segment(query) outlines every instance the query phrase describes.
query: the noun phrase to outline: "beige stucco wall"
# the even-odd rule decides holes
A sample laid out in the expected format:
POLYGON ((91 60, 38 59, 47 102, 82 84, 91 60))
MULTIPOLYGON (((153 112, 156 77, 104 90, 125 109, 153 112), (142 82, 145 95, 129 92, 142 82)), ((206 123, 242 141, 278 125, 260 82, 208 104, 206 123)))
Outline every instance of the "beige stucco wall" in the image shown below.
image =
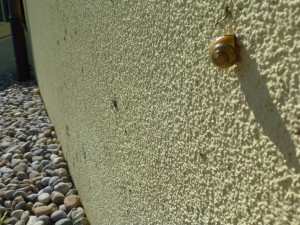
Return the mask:
POLYGON ((299 71, 300 33, 299 0, 254 1, 228 1, 233 16, 220 25, 214 26, 224 15, 225 5, 219 1, 152 1, 112 0, 100 1, 26 0, 38 82, 49 114, 58 134, 73 177, 92 225, 111 224, 298 224, 300 220, 300 121, 299 71), (208 46, 215 37, 228 31, 240 34, 243 45, 240 64, 228 70, 218 69, 211 65, 208 56, 208 46))

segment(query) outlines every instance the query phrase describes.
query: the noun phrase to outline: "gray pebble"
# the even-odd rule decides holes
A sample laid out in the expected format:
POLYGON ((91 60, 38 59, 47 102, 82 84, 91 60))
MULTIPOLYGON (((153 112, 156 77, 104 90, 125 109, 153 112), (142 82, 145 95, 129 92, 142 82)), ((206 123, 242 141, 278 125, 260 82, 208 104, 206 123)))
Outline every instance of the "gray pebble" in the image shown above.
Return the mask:
POLYGON ((71 220, 67 218, 63 219, 62 219, 56 222, 55 225, 73 225, 73 224, 72 220, 71 220))
POLYGON ((58 184, 63 182, 64 181, 60 178, 56 180, 52 185, 52 187, 54 187, 58 184))
POLYGON ((65 177, 68 176, 68 173, 66 169, 64 168, 58 168, 60 169, 55 169, 54 171, 56 174, 57 175, 61 178, 61 177, 65 177))
POLYGON ((32 159, 32 161, 40 161, 44 159, 44 157, 42 156, 33 156, 32 159))
POLYGON ((45 193, 51 194, 53 190, 54 189, 50 186, 46 186, 43 190, 44 194, 45 193))
POLYGON ((73 195, 78 195, 78 193, 77 189, 70 189, 66 195, 66 196, 73 195))
POLYGON ((30 214, 29 211, 27 211, 23 212, 23 214, 21 216, 20 220, 26 224, 28 222, 30 214))
POLYGON ((44 150, 42 149, 37 149, 39 150, 34 150, 36 151, 32 152, 32 156, 41 156, 44 152, 44 150))
POLYGON ((56 172, 50 169, 46 169, 45 171, 46 175, 51 177, 52 176, 57 175, 59 174, 55 173, 56 172))
POLYGON ((44 193, 39 196, 38 197, 38 201, 42 203, 47 204, 50 200, 50 194, 46 193, 44 193))
POLYGON ((26 225, 32 225, 38 220, 37 216, 30 216, 28 221, 26 225))
POLYGON ((6 153, 1 156, 1 160, 4 160, 11 161, 12 157, 12 153, 6 153))
POLYGON ((34 202, 37 197, 37 194, 33 193, 35 194, 31 194, 26 197, 26 200, 32 202, 34 202))
POLYGON ((66 213, 62 210, 58 210, 54 212, 53 212, 50 217, 53 222, 56 222, 62 219, 67 218, 67 217, 66 213))
POLYGON ((26 225, 26 224, 19 220, 15 225, 26 225))
POLYGON ((14 192, 13 197, 14 198, 19 197, 17 196, 21 196, 24 200, 27 196, 27 193, 23 191, 18 190, 14 192))
POLYGON ((43 221, 45 225, 51 225, 52 223, 50 217, 45 215, 41 215, 43 216, 39 216, 38 219, 39 221, 43 221))
POLYGON ((51 177, 49 181, 49 185, 52 186, 53 186, 53 183, 60 178, 57 176, 53 176, 55 177, 51 177))
POLYGON ((13 169, 9 168, 6 166, 0 168, 0 173, 12 173, 13 171, 13 169))
POLYGON ((70 189, 67 183, 60 183, 54 186, 54 190, 64 194, 66 194, 69 190, 70 189))
POLYGON ((0 183, 0 189, 2 189, 6 188, 6 185, 4 183, 0 183))
POLYGON ((39 190, 41 190, 45 187, 44 186, 40 180, 36 182, 36 186, 37 186, 39 190))
POLYGON ((33 169, 39 172, 41 172, 43 169, 43 167, 39 161, 34 161, 31 165, 33 169))
POLYGON ((32 180, 34 178, 39 176, 40 174, 40 173, 36 171, 32 171, 29 175, 29 179, 32 180))
POLYGON ((27 152, 22 156, 26 159, 31 160, 32 157, 32 153, 31 152, 27 152))
POLYGON ((33 224, 34 225, 45 225, 44 221, 38 221, 33 224))
POLYGON ((44 167, 48 165, 50 161, 48 160, 42 160, 41 163, 42 166, 44 167))
POLYGON ((53 191, 51 194, 51 198, 52 202, 58 205, 63 204, 65 196, 61 193, 56 191, 53 191))
POLYGON ((47 149, 59 149, 60 145, 56 144, 52 144, 48 145, 47 149))
POLYGON ((41 183, 45 186, 47 186, 49 183, 50 177, 44 177, 41 181, 41 183))
POLYGON ((27 173, 23 172, 18 172, 17 175, 18 180, 23 181, 21 180, 28 179, 28 177, 27 173))
POLYGON ((19 202, 15 207, 15 210, 21 209, 25 209, 26 207, 26 202, 24 201, 19 202))
POLYGON ((14 190, 9 190, 4 193, 4 198, 7 200, 12 200, 13 198, 13 196, 15 192, 14 190))
POLYGON ((12 208, 12 201, 11 200, 7 200, 5 201, 4 202, 4 207, 7 208, 12 208))
POLYGON ((18 219, 19 221, 21 217, 24 212, 23 210, 19 209, 20 210, 16 210, 11 213, 11 217, 14 217, 18 219))
POLYGON ((12 218, 6 218, 3 223, 5 225, 5 224, 10 225, 15 225, 18 221, 18 219, 14 217, 10 217, 12 218))
POLYGON ((15 166, 13 170, 14 174, 17 174, 19 172, 25 172, 27 168, 27 165, 24 163, 20 163, 16 166, 15 166))

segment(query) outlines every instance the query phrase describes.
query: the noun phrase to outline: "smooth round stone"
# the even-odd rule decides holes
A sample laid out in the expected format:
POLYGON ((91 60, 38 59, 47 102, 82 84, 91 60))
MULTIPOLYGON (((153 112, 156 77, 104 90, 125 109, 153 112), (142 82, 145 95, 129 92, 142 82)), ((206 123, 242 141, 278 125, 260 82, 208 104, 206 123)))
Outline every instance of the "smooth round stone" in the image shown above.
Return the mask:
POLYGON ((38 201, 42 203, 47 204, 50 200, 50 194, 48 193, 44 193, 39 196, 38 197, 38 201))
POLYGON ((1 160, 4 160, 11 161, 12 157, 12 153, 6 153, 1 156, 1 160))
POLYGON ((10 200, 6 200, 4 203, 4 207, 7 208, 12 208, 12 201, 10 200))
POLYGON ((42 137, 38 139, 36 143, 36 144, 47 143, 47 139, 48 138, 42 137))
POLYGON ((30 152, 26 152, 23 156, 23 158, 28 159, 26 160, 31 160, 32 158, 32 153, 30 152))
MULTIPOLYGON (((3 199, 4 197, 5 191, 6 193, 6 188, 1 188, 0 191, 0 198, 3 199)), ((1 200, 0 202, 2 202, 1 200)))
POLYGON ((61 177, 65 177, 68 176, 68 173, 66 169, 64 168, 58 168, 60 169, 55 169, 54 171, 56 174, 57 175, 61 178, 61 177))
POLYGON ((20 222, 21 221, 26 224, 27 223, 29 219, 30 213, 29 211, 24 211, 20 218, 20 222))
POLYGON ((56 180, 52 185, 52 187, 54 187, 58 184, 63 182, 64 181, 60 178, 56 180))
POLYGON ((4 193, 4 198, 7 200, 12 200, 13 198, 13 196, 15 192, 15 190, 9 190, 4 193))
POLYGON ((59 157, 55 158, 51 160, 53 164, 53 165, 58 164, 62 162, 66 162, 65 161, 63 157, 59 157))
POLYGON ((33 194, 28 195, 26 198, 27 201, 34 202, 37 197, 37 194, 33 193, 33 194))
POLYGON ((11 213, 11 217, 14 217, 18 219, 19 221, 21 217, 24 212, 22 209, 18 209, 20 210, 16 210, 11 213))
POLYGON ((31 213, 29 214, 34 214, 33 212, 33 208, 32 210, 34 204, 31 202, 27 202, 26 209, 31 213))
POLYGON ((33 225, 36 221, 37 223, 38 217, 36 216, 30 216, 28 221, 26 225, 33 225))
POLYGON ((42 166, 44 167, 48 165, 50 161, 48 160, 42 160, 41 163, 42 166))
POLYGON ((65 196, 64 203, 64 204, 67 210, 71 210, 73 208, 77 208, 80 204, 80 199, 78 195, 70 195, 66 197, 65 196))
POLYGON ((52 224, 51 220, 49 216, 41 215, 43 216, 39 216, 38 219, 39 221, 43 221, 45 225, 51 225, 52 224))
POLYGON ((59 174, 55 173, 55 171, 50 169, 46 169, 45 171, 46 175, 51 177, 52 176, 58 175, 59 174))
POLYGON ((24 201, 19 202, 15 207, 15 210, 22 209, 26 209, 26 202, 24 201))
POLYGON ((32 154, 33 158, 35 156, 41 156, 44 152, 44 150, 43 149, 39 149, 32 152, 32 154))
POLYGON ((67 218, 67 217, 66 213, 62 210, 58 210, 54 212, 53 212, 50 217, 53 222, 56 222, 62 219, 67 218))
POLYGON ((44 204, 39 202, 35 202, 32 207, 32 210, 35 211, 35 209, 42 206, 47 206, 44 204))
POLYGON ((14 194, 13 195, 14 200, 16 197, 21 196, 24 200, 27 196, 27 193, 24 191, 17 190, 17 192, 16 190, 14 194))
POLYGON ((56 191, 53 191, 51 194, 51 198, 52 202, 58 205, 63 204, 65 196, 61 193, 56 191))
POLYGON ((34 225, 45 225, 44 221, 38 221, 33 224, 34 225))
POLYGON ((0 173, 4 174, 5 173, 12 173, 13 171, 14 170, 6 166, 0 168, 0 173))
POLYGON ((54 186, 54 190, 64 194, 66 194, 69 190, 70 189, 67 183, 60 183, 54 186))
POLYGON ((49 181, 49 185, 52 186, 53 186, 53 183, 60 178, 57 176, 53 176, 55 177, 51 177, 49 181))
POLYGON ((50 186, 46 186, 43 190, 44 194, 45 193, 51 194, 53 190, 54 189, 50 186))
POLYGON ((38 180, 42 179, 44 177, 40 177, 40 179, 33 179, 40 176, 40 173, 36 171, 32 171, 29 175, 29 179, 33 181, 30 182, 34 183, 38 180))
POLYGON ((40 161, 44 159, 44 157, 42 156, 33 156, 32 159, 32 161, 40 161))
POLYGON ((86 217, 83 217, 78 219, 72 224, 75 225, 90 225, 90 224, 86 217))
POLYGON ((44 186, 41 182, 40 180, 36 182, 36 188, 37 186, 39 190, 41 190, 45 187, 44 186))
POLYGON ((51 214, 53 209, 51 208, 53 207, 47 206, 41 206, 37 207, 34 211, 34 214, 37 216, 45 215, 49 215, 51 214))
POLYGON ((13 170, 14 174, 17 174, 19 172, 25 172, 27 169, 27 165, 24 163, 19 163, 19 164, 15 166, 13 170))
POLYGON ((41 183, 45 186, 47 186, 49 184, 50 178, 51 177, 44 177, 41 181, 41 183))
POLYGON ((65 205, 63 204, 61 205, 59 205, 59 209, 65 211, 67 211, 65 205))
POLYGON ((55 225, 73 225, 73 224, 72 220, 71 220, 67 218, 63 219, 62 219, 56 222, 55 225))
POLYGON ((27 173, 23 172, 18 172, 17 175, 18 180, 23 181, 21 180, 28 179, 28 177, 27 173))
POLYGON ((43 170, 43 166, 38 162, 40 161, 34 161, 37 163, 32 163, 31 165, 34 170, 38 172, 42 172, 43 170))
POLYGON ((47 149, 57 149, 61 146, 58 144, 52 144, 48 145, 47 149))
POLYGON ((18 219, 14 217, 10 217, 12 218, 6 218, 3 223, 5 225, 6 224, 11 225, 15 225, 18 221, 18 219))

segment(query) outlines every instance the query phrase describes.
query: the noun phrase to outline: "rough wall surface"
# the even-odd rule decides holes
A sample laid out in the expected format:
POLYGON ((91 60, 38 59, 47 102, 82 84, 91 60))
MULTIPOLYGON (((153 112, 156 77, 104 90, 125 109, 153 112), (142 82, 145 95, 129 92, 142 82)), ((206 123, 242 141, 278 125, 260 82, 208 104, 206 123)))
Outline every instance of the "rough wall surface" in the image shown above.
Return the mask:
POLYGON ((215 27, 216 22, 224 17, 225 1, 191 1, 185 0, 163 1, 111 0, 101 1, 26 0, 37 77, 47 109, 58 133, 75 182, 92 225, 109 224, 299 224, 300 218, 300 121, 299 64, 300 54, 300 0, 253 1, 229 0, 228 5, 233 15, 215 27), (228 70, 218 69, 211 65, 208 56, 208 46, 216 36, 230 32, 241 34, 242 47, 240 64, 228 70))

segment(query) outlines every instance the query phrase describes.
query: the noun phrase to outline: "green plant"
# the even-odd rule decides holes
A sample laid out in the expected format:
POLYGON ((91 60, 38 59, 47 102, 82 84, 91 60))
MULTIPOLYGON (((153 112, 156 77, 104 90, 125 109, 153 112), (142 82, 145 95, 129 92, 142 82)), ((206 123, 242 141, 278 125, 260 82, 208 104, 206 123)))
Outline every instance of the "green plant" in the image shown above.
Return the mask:
POLYGON ((2 225, 4 220, 5 220, 6 214, 7 216, 8 211, 5 211, 4 215, 2 217, 2 212, 0 209, 0 225, 2 225))

